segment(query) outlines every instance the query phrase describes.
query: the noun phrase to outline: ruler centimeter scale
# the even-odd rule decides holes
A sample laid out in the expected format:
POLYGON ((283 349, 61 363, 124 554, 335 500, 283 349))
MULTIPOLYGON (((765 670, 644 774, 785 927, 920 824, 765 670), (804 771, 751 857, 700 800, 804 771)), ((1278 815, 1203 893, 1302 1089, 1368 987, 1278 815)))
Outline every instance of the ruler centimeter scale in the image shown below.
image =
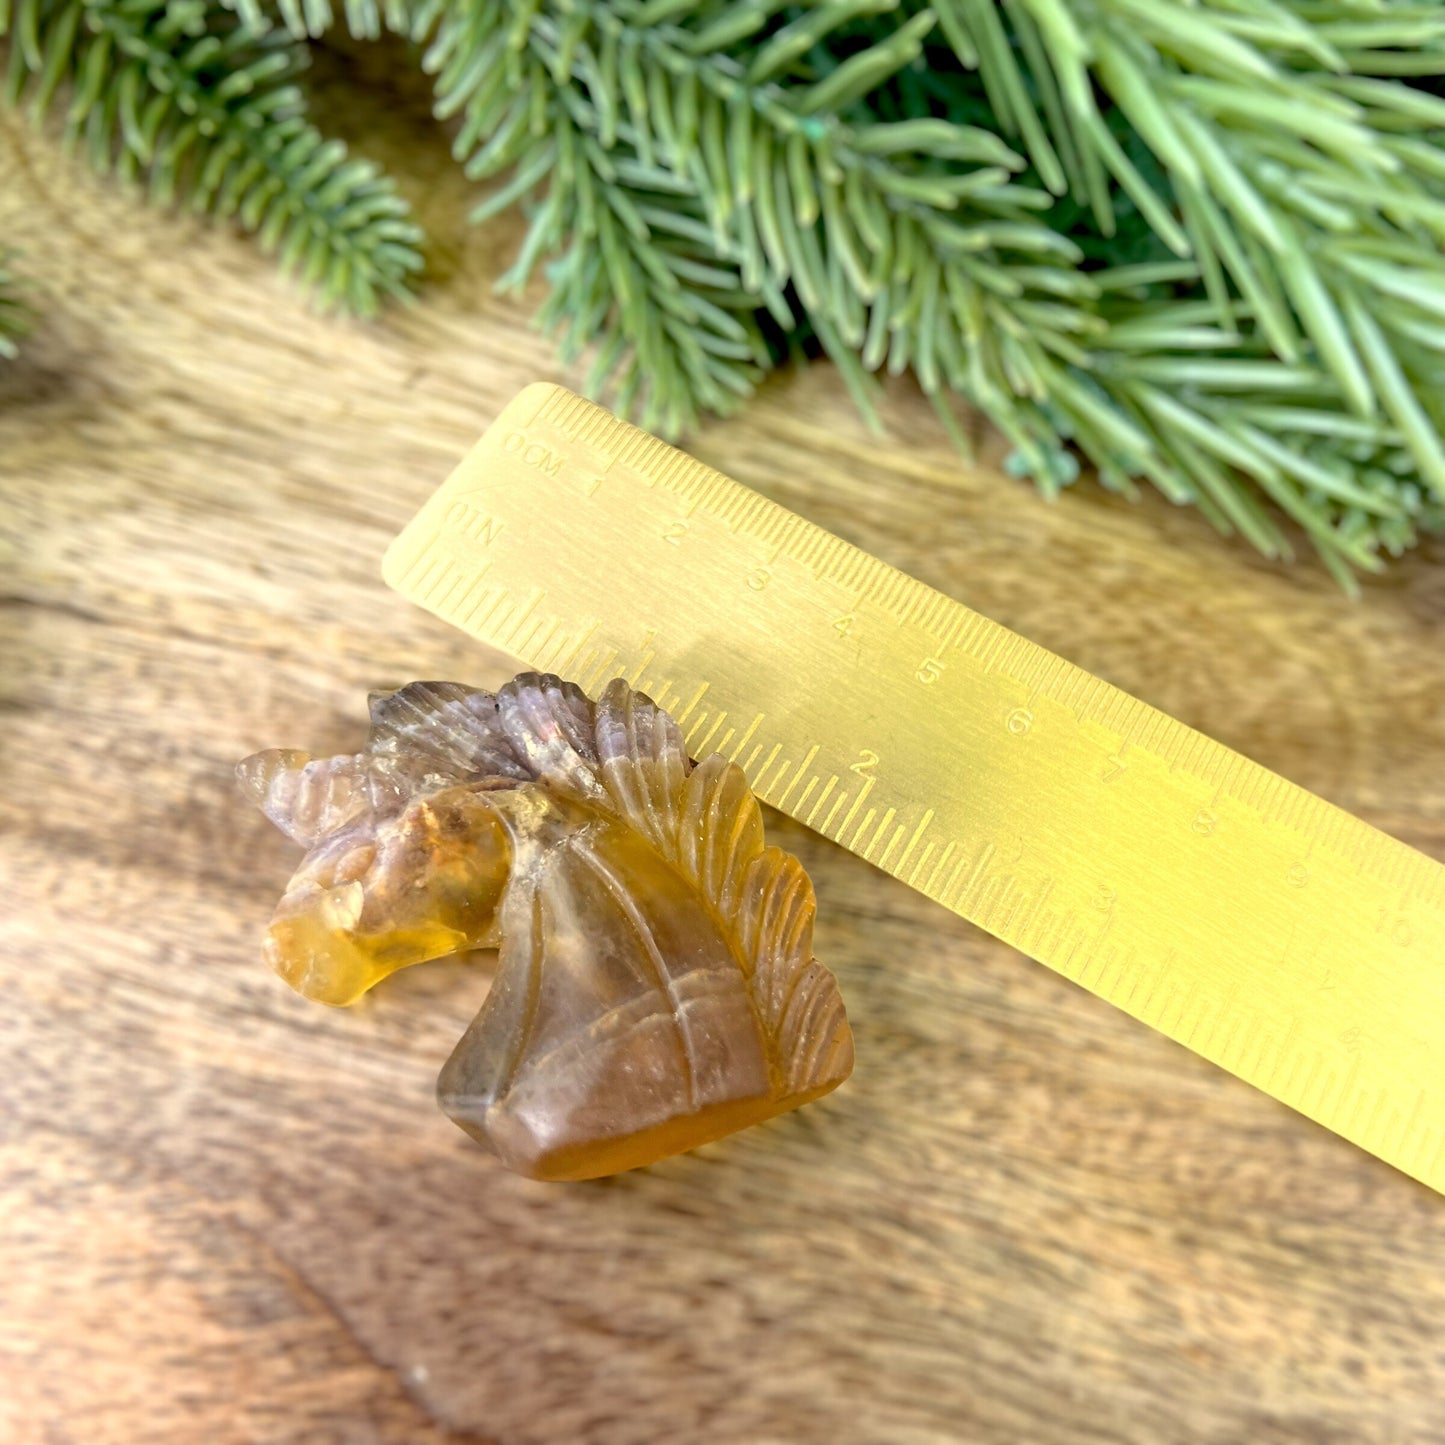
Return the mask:
POLYGON ((480 640, 592 691, 620 674, 676 716, 694 758, 718 751, 740 764, 761 798, 1101 997, 1441 1192, 1445 1192, 1445 866, 557 386, 537 384, 521 392, 388 550, 384 577, 398 591, 480 640))

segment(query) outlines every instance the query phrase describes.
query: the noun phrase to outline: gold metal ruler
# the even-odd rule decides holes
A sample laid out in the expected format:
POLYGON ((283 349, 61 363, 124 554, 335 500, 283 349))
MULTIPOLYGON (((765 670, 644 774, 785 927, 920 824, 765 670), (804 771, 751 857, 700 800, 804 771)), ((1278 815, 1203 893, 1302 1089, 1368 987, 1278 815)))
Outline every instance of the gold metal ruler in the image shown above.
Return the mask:
POLYGON ((525 388, 390 548, 384 570, 390 586, 478 639, 591 690, 622 674, 677 716, 695 758, 718 750, 739 763, 763 799, 1094 993, 1434 1188, 1445 1193, 1445 867, 558 386, 525 388))

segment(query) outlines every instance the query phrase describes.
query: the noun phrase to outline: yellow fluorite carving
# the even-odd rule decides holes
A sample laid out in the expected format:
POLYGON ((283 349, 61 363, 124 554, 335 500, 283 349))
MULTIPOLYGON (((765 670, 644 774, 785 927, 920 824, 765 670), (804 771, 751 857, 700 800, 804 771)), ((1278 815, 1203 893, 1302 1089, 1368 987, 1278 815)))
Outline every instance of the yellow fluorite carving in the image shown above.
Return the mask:
POLYGON ((275 914, 265 944, 268 960, 299 992, 331 1004, 348 1004, 396 968, 464 950, 500 946, 498 975, 479 1013, 441 1071, 437 1098, 450 1117, 521 1174, 548 1179, 583 1179, 644 1165, 807 1102, 839 1085, 852 1070, 853 1041, 835 979, 812 958, 813 890, 797 858, 764 843, 760 810, 740 769, 718 754, 692 765, 675 721, 619 678, 593 703, 578 687, 551 675, 522 674, 494 695, 453 683, 418 683, 371 699, 372 729, 363 753, 324 760, 281 749, 258 754, 239 765, 241 784, 280 827, 309 850, 275 914))

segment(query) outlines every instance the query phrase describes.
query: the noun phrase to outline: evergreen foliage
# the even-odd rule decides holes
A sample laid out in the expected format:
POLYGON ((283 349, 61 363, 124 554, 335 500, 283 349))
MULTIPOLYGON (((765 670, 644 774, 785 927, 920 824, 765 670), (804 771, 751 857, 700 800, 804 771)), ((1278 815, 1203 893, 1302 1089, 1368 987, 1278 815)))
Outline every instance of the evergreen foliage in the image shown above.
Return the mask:
POLYGON ((196 208, 235 218, 320 296, 321 303, 366 315, 375 311, 380 293, 404 294, 407 275, 421 268, 420 235, 390 181, 368 162, 348 158, 344 145, 326 139, 306 120, 303 96, 294 79, 308 62, 305 46, 263 20, 241 21, 228 9, 199 0, 14 0, 0 0, 0 28, 11 32, 6 94, 13 104, 26 98, 39 118, 64 90, 66 132, 98 166, 130 179, 146 178, 152 197, 163 202, 184 195, 196 208))
POLYGON ((295 82, 307 40, 340 23, 361 38, 395 30, 414 45, 468 176, 494 185, 473 219, 522 205, 529 229, 503 287, 519 288, 541 267, 550 287, 541 315, 568 359, 591 353, 589 385, 652 428, 673 434, 748 397, 768 369, 799 349, 822 349, 868 411, 878 371, 912 371, 961 445, 955 401, 978 405, 1012 442, 1011 468, 1051 493, 1075 479, 1078 450, 1107 486, 1130 494, 1140 478, 1275 557, 1288 554, 1279 514, 1293 516, 1342 582, 1445 521, 1445 6, 1401 0, 929 0, 344 0, 339 13, 322 0, 23 0, 0 0, 0 28, 11 29, 10 90, 41 112, 68 80, 68 123, 98 161, 242 220, 331 302, 365 312, 417 268, 419 235, 389 183, 309 127, 295 82))

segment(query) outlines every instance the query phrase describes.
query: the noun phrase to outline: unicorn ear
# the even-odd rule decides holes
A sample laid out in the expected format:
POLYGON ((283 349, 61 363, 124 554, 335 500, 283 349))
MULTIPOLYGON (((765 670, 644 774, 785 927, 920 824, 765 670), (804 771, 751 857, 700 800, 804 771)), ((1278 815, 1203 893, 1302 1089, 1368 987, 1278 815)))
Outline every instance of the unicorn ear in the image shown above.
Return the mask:
POLYGON ((303 751, 271 749, 248 756, 237 765, 236 776, 241 788, 282 831, 304 847, 311 847, 375 806, 371 761, 363 753, 315 760, 303 751))
POLYGON ((599 756, 594 735, 594 706, 580 687, 550 674, 524 673, 499 689, 496 699, 500 723, 516 753, 529 768, 529 775, 572 797, 605 805, 609 797, 598 776, 599 756))
POLYGON ((492 694, 454 682, 415 682, 392 692, 373 692, 369 698, 371 725, 366 751, 375 756, 400 756, 425 765, 427 771, 458 781, 473 776, 507 777, 525 781, 533 776, 517 755, 500 723, 496 698, 492 694))

